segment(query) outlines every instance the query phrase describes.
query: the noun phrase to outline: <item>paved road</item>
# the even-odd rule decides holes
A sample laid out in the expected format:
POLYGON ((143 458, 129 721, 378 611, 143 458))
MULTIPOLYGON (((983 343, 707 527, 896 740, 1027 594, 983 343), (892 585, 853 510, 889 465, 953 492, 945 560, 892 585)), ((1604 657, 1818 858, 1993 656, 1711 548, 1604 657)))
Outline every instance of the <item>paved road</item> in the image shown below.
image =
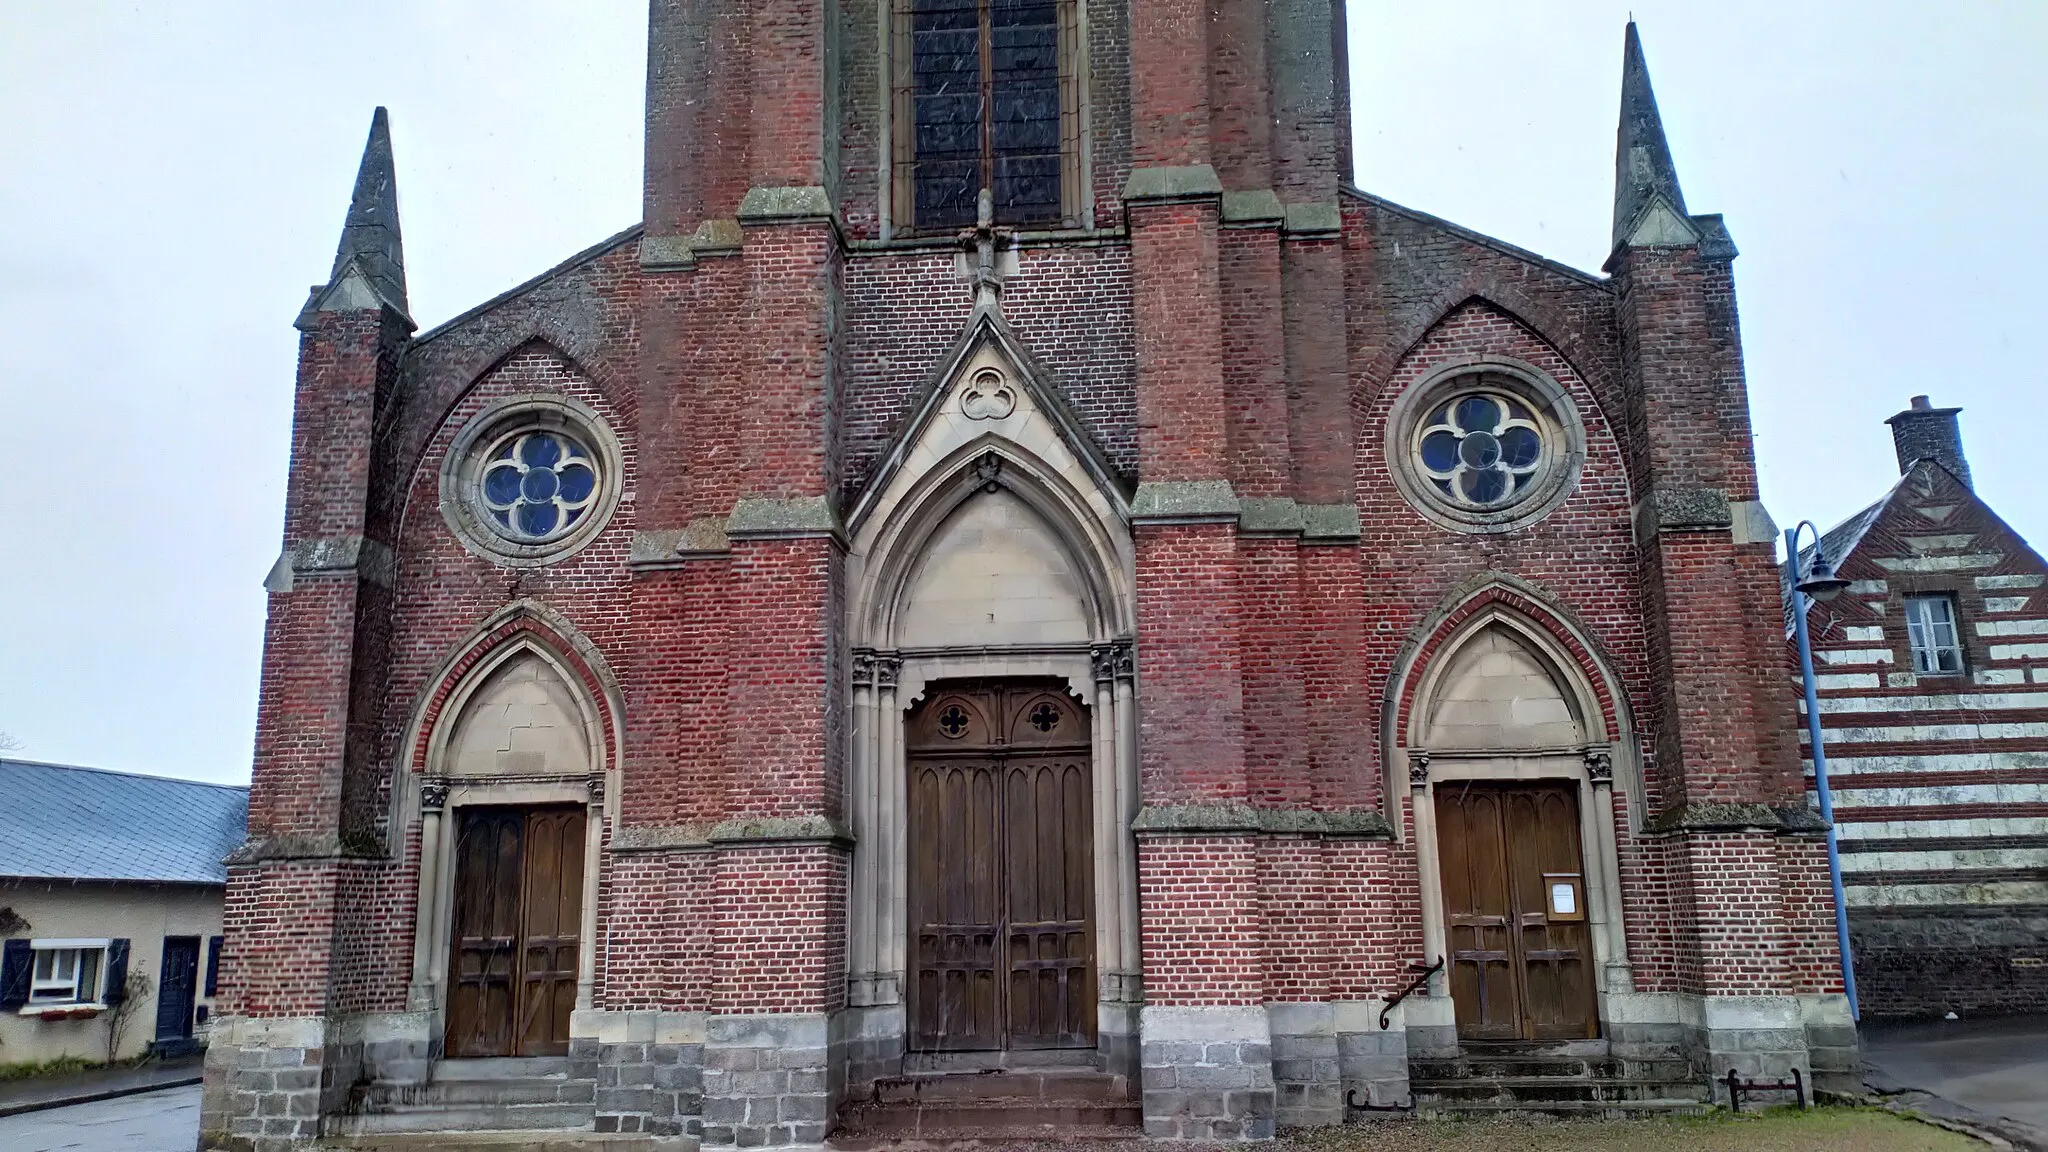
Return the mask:
POLYGON ((1918 1090, 1982 1115, 2006 1122, 1995 1129, 2017 1141, 2048 1149, 2048 1016, 2038 1016, 1902 1023, 1867 1023, 1863 1029, 1863 1057, 1873 1085, 1885 1091, 1918 1090))
POLYGON ((193 1085, 0 1118, 0 1148, 10 1152, 191 1152, 197 1141, 201 1088, 193 1085))

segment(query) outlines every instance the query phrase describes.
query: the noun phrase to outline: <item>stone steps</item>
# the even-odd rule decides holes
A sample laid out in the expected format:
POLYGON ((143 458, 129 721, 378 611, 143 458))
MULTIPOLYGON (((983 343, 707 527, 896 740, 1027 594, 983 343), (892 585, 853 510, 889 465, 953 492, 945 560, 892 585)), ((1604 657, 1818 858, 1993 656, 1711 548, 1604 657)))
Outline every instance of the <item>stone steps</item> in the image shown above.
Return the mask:
POLYGON ((882 1103, 908 1103, 994 1099, 1062 1101, 1076 1103, 1103 1101, 1130 1101, 1132 1096, 1127 1077, 1081 1068, 1044 1068, 1029 1070, 991 1070, 986 1072, 912 1075, 877 1082, 876 1097, 882 1103))
POLYGON ((1097 1139, 1137 1138, 1142 1132, 1142 1112, 1127 1077, 1080 1066, 1041 1066, 997 1071, 914 1074, 879 1082, 873 1099, 843 1108, 834 1142, 837 1147, 894 1147, 904 1140, 962 1143, 1014 1140, 1072 1139, 1085 1130, 1097 1139))
POLYGON ((1416 1097, 1447 1105, 1491 1102, 1550 1103, 1575 1101, 1621 1103, 1666 1099, 1678 1099, 1708 1102, 1712 1091, 1705 1083, 1673 1082, 1662 1080, 1527 1076, 1411 1082, 1411 1091, 1416 1097))
POLYGON ((1542 1101, 1481 1101, 1432 1103, 1417 1093, 1417 1113, 1422 1116, 1476 1118, 1493 1115, 1538 1113, 1580 1119, 1629 1119, 1655 1115, 1700 1115, 1713 1111, 1713 1105, 1699 1100, 1667 1098, 1633 1100, 1625 1102, 1576 1100, 1542 1101))
POLYGON ((986 1147, 1011 1152, 1017 1142, 1083 1143, 1091 1145, 1103 1143, 1142 1143, 1147 1139, 1140 1127, 1129 1125, 1077 1125, 1050 1132, 1036 1126, 1017 1128, 987 1128, 968 1135, 912 1137, 849 1131, 837 1132, 826 1141, 826 1146, 838 1152, 949 1152, 986 1147))
POLYGON ((481 1152, 693 1152, 695 1142, 677 1137, 594 1133, 586 1130, 515 1130, 423 1133, 387 1133, 325 1136, 308 1152, 435 1152, 442 1149, 481 1152))
POLYGON ((566 1058, 448 1059, 437 1063, 424 1084, 372 1082, 353 1089, 349 1112, 328 1122, 339 1134, 358 1137, 432 1134, 439 1136, 513 1132, 549 1132, 552 1139, 566 1133, 591 1132, 594 1126, 595 1080, 571 1077, 566 1058))
POLYGON ((1419 1115, 1474 1116, 1520 1112, 1586 1117, 1609 1117, 1697 1112, 1711 1109, 1711 1088, 1682 1058, 1614 1058, 1602 1041, 1575 1041, 1545 1044, 1470 1044, 1456 1057, 1412 1061, 1410 1090, 1419 1115))
POLYGON ((1028 1071, 1059 1068, 1100 1069, 1101 1056, 1091 1048, 944 1052, 910 1052, 903 1056, 902 1071, 907 1076, 1010 1070, 1028 1071))
POLYGON ((442 1133, 480 1131, 591 1130, 594 1120, 594 1105, 549 1103, 519 1104, 494 1103, 473 1105, 396 1105, 383 1110, 361 1112, 333 1117, 329 1123, 345 1134, 442 1133))

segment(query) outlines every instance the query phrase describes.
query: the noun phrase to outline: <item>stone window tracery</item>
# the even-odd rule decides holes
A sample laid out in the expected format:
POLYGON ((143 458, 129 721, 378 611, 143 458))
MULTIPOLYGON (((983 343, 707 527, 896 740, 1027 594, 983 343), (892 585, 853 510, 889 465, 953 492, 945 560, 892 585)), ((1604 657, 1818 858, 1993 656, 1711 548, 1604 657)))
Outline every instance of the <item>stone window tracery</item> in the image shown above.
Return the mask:
POLYGON ((1410 387, 1397 399, 1390 413, 1385 442, 1390 472, 1403 495, 1422 515, 1452 530, 1481 533, 1513 530, 1543 517, 1571 491, 1584 458, 1584 431, 1569 396, 1557 383, 1529 366, 1510 362, 1484 362, 1448 366, 1410 387))
POLYGON ((584 546, 601 530, 618 503, 623 460, 617 439, 597 414, 584 405, 560 396, 523 396, 493 404, 470 421, 452 442, 441 476, 441 505, 446 521, 466 547, 503 565, 534 566, 557 562, 584 546))
POLYGON ((587 449, 566 433, 522 429, 505 436, 485 457, 480 498, 501 530, 519 541, 544 542, 570 530, 589 510, 598 493, 596 465, 587 449))

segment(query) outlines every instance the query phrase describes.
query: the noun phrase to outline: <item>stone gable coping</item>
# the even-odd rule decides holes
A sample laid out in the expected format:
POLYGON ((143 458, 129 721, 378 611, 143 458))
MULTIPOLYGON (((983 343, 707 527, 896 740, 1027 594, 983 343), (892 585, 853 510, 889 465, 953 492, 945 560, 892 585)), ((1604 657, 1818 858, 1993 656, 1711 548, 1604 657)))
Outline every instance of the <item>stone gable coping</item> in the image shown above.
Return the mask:
POLYGON ((1224 223, 1244 225, 1282 223, 1287 217, 1287 211, 1271 188, 1240 191, 1226 191, 1221 194, 1221 219, 1224 223))
POLYGON ((839 822, 824 816, 791 817, 726 820, 715 825, 709 830, 708 842, 717 846, 741 846, 755 844, 821 843, 850 848, 854 842, 852 834, 839 822))
POLYGON ((829 537, 846 546, 845 532, 837 514, 826 497, 814 496, 789 499, 750 497, 740 499, 724 526, 725 536, 731 540, 829 537))
POLYGON ((1322 543, 1356 543, 1362 536, 1362 524, 1357 505, 1349 503, 1332 504, 1304 504, 1299 506, 1303 524, 1304 541, 1322 543))
POLYGON ((686 824, 675 826, 625 827, 616 829, 611 836, 610 849, 616 853, 628 853, 707 849, 712 846, 709 827, 702 824, 686 824))
POLYGON ((1758 831, 1800 834, 1824 833, 1829 826, 1815 810, 1801 806, 1777 806, 1735 803, 1691 803, 1657 814, 1648 822, 1646 830, 1652 834, 1666 834, 1687 832, 1758 831))
POLYGON ((1137 201, 1180 201, 1223 196, 1220 178, 1209 163, 1183 166, 1133 167, 1124 192, 1124 199, 1127 203, 1137 201))
POLYGON ((737 216, 741 225, 752 225, 836 219, 830 196, 822 186, 791 186, 787 187, 751 187, 742 199, 737 216))
POLYGON ((1236 521, 1241 513, 1241 505, 1228 479, 1191 481, 1145 482, 1139 484, 1131 504, 1131 517, 1134 523, 1174 524, 1236 521))
POLYGON ((1336 201, 1293 204, 1286 205, 1284 231, 1291 236, 1308 236, 1325 237, 1338 235, 1342 228, 1341 209, 1336 201))

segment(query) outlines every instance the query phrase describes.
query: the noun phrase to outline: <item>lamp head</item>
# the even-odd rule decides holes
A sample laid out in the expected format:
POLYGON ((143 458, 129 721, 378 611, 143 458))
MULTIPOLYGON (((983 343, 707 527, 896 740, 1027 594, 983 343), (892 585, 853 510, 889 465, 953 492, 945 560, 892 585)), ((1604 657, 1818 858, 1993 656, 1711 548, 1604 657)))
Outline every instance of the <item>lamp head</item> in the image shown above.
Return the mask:
POLYGON ((1825 602, 1833 599, 1850 586, 1850 581, 1839 576, 1824 555, 1817 549, 1812 567, 1806 579, 1797 583, 1795 588, 1817 602, 1825 602))

